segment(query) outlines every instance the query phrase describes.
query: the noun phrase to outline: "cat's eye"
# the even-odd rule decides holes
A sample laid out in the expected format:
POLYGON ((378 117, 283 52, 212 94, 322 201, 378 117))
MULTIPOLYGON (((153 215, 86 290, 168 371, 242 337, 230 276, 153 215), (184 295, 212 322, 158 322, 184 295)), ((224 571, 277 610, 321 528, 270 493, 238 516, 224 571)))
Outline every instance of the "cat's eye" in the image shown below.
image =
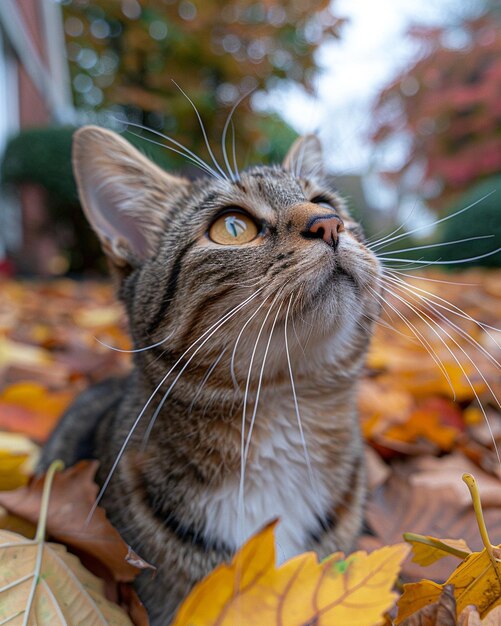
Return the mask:
POLYGON ((258 228, 255 222, 246 214, 238 211, 226 211, 225 213, 216 218, 209 228, 209 236, 212 241, 221 245, 240 245, 248 243, 255 239, 258 234, 258 228))
POLYGON ((331 201, 330 199, 325 196, 319 195, 320 196, 315 196, 310 202, 317 204, 321 206, 335 211, 337 208, 331 201))

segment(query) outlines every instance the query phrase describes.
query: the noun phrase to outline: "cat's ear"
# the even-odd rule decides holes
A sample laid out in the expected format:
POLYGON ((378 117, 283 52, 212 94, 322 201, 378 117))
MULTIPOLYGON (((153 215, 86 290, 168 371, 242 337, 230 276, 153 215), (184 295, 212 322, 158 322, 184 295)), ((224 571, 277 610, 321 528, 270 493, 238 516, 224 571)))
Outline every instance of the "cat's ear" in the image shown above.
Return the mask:
POLYGON ((283 168, 296 176, 301 177, 322 176, 324 172, 323 155, 321 143, 316 135, 310 134, 298 138, 293 144, 289 150, 283 162, 283 168))
POLYGON ((185 180, 168 174, 152 163, 126 141, 114 132, 93 126, 86 126, 75 132, 73 140, 73 167, 83 208, 87 218, 101 241, 103 249, 114 265, 120 267, 135 266, 154 254, 157 244, 164 229, 167 216, 167 205, 169 197, 183 186, 189 183, 185 180))

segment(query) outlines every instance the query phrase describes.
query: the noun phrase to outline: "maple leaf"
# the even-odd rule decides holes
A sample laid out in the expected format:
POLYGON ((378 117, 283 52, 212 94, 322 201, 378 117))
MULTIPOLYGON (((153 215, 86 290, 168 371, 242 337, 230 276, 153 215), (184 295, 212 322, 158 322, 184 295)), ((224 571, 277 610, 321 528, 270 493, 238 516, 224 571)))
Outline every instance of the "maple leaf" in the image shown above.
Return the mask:
MULTIPOLYGON (((95 558, 107 568, 117 581, 132 581, 143 568, 155 569, 139 557, 123 540, 116 529, 109 522, 103 509, 98 506, 90 520, 88 516, 96 498, 98 487, 93 480, 97 469, 97 462, 82 461, 74 466, 54 476, 50 501, 48 505, 46 527, 50 536, 95 558)), ((9 512, 33 523, 38 521, 44 485, 44 476, 34 478, 28 486, 12 491, 0 492, 0 505, 6 508, 9 512)))
POLYGON ((35 538, 31 540, 12 532, 0 530, 0 623, 13 623, 18 618, 22 619, 24 624, 59 626, 70 624, 86 624, 97 623, 121 626, 132 626, 132 622, 120 607, 108 601, 104 596, 104 582, 86 570, 75 556, 68 553, 63 545, 45 543, 45 526, 50 487, 53 475, 58 468, 58 462, 54 462, 47 475, 40 513, 40 519, 35 538))
POLYGON ((251 538, 235 556, 231 563, 222 565, 196 586, 178 611, 173 626, 230 626, 237 623, 243 626, 273 625, 304 626, 311 624, 322 626, 372 626, 380 623, 383 613, 392 606, 395 598, 392 588, 400 568, 400 564, 408 552, 404 543, 386 547, 371 553, 357 552, 345 557, 339 552, 319 563, 314 553, 305 553, 291 559, 279 567, 275 568, 274 522, 251 538))

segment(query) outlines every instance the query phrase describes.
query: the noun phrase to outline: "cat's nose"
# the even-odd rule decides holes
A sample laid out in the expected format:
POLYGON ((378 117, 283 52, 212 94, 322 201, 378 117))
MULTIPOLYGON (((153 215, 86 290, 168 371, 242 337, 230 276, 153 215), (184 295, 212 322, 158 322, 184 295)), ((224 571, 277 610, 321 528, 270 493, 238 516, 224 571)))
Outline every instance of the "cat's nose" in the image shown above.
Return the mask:
POLYGON ((337 246, 339 234, 345 230, 343 221, 336 215, 319 215, 311 218, 308 222, 304 235, 308 238, 317 238, 322 239, 329 245, 334 248, 337 246))

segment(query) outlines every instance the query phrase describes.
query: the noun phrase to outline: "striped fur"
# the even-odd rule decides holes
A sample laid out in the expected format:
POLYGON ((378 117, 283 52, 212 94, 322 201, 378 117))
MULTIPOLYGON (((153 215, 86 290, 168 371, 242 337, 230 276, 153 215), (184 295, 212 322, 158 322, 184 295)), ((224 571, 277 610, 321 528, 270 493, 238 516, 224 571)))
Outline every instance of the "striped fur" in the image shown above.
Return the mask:
POLYGON ((80 130, 75 141, 75 169, 84 208, 109 257, 118 293, 127 310, 134 346, 140 349, 170 338, 156 347, 134 353, 134 367, 128 378, 88 389, 68 412, 44 452, 41 469, 57 456, 72 464, 83 454, 100 459, 99 480, 104 483, 127 435, 131 438, 104 494, 103 503, 111 520, 137 552, 158 567, 158 577, 141 576, 136 584, 154 625, 166 625, 191 586, 219 563, 228 559, 248 535, 276 516, 283 517, 277 532, 279 559, 313 548, 322 556, 337 549, 349 550, 360 530, 365 489, 362 447, 356 411, 357 386, 378 306, 367 287, 377 288, 378 262, 365 246, 342 200, 323 180, 318 142, 310 136, 294 145, 283 166, 255 167, 241 173, 239 181, 205 178, 191 182, 160 172, 113 133, 90 127, 80 130), (222 208, 240 206, 263 225, 263 234, 244 246, 218 246, 207 237, 208 226, 222 208), (335 250, 322 240, 305 237, 306 223, 314 217, 333 213, 333 209, 311 201, 326 197, 346 224, 335 250), (242 491, 242 416, 246 416, 244 444, 252 424, 242 491), (174 364, 178 364, 157 393, 152 393, 174 364), (164 401, 162 397, 183 367, 183 372, 164 401), (135 431, 130 431, 140 412, 144 413, 135 431), (292 371, 302 436, 291 382, 292 371), (146 441, 148 427, 155 412, 157 417, 146 441))

